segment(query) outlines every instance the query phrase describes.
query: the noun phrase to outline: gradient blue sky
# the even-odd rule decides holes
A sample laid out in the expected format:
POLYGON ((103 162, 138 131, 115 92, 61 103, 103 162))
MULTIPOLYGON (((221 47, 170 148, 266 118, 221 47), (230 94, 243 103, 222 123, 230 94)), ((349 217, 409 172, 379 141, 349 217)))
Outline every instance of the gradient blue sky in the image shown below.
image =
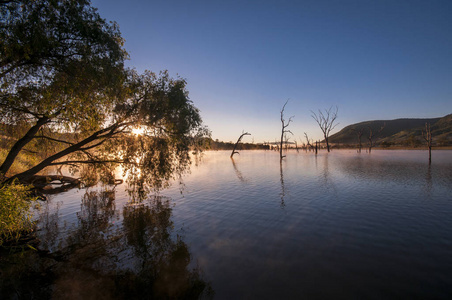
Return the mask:
POLYGON ((309 111, 339 106, 337 131, 350 124, 362 121, 401 118, 439 117, 452 113, 452 0, 398 1, 394 0, 316 1, 179 1, 174 0, 138 1, 95 0, 91 3, 98 8, 102 17, 117 22, 126 41, 125 46, 131 58, 127 65, 141 71, 148 69, 155 72, 166 69, 174 76, 179 75, 187 80, 191 99, 200 110, 204 121, 212 131, 212 138, 234 142, 244 129, 253 135, 244 138, 244 142, 274 141, 280 134, 280 109, 288 98, 286 117, 295 116, 290 127, 298 141, 305 131, 313 138, 321 138, 321 133, 309 111))

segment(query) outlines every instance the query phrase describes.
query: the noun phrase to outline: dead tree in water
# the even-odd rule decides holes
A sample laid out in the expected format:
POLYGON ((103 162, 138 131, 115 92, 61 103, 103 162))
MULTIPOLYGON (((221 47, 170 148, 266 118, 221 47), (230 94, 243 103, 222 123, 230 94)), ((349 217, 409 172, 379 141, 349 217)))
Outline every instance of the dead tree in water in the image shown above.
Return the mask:
POLYGON ((325 115, 319 108, 319 113, 318 115, 312 111, 311 110, 312 116, 311 114, 312 117, 317 123, 322 131, 324 135, 324 137, 327 147, 327 151, 330 152, 330 149, 328 140, 330 132, 339 124, 335 123, 335 122, 337 118, 338 109, 336 105, 336 110, 332 112, 332 107, 331 107, 327 110, 325 110, 325 115))
POLYGON ((287 151, 289 148, 289 141, 290 139, 288 135, 286 134, 284 134, 284 138, 285 150, 287 151))
POLYGON ((286 124, 286 122, 284 118, 284 109, 288 102, 288 99, 282 108, 281 112, 280 110, 281 119, 282 127, 281 132, 280 149, 279 147, 280 155, 280 159, 282 160, 285 156, 282 155, 284 138, 287 132, 293 135, 293 134, 291 131, 286 129, 292 121, 292 118, 295 116, 290 117, 286 124))
POLYGON ((310 152, 313 147, 312 143, 312 139, 310 140, 306 132, 304 132, 304 137, 305 135, 307 145, 306 146, 306 151, 309 146, 309 148, 310 152))
POLYGON ((374 135, 371 127, 369 126, 368 125, 369 130, 369 134, 368 138, 369 144, 369 153, 371 153, 371 148, 375 146, 376 140, 378 138, 385 126, 385 123, 383 123, 383 124, 379 130, 376 135, 374 135))
POLYGON ((239 153, 240 152, 236 151, 237 147, 241 140, 242 140, 243 136, 247 135, 251 135, 250 133, 242 131, 242 133, 238 139, 236 143, 230 156, 232 159, 233 157, 233 155, 237 153, 238 155, 239 153))
POLYGON ((429 151, 429 164, 431 164, 431 158, 432 140, 432 136, 430 123, 426 123, 425 126, 425 130, 426 131, 422 130, 422 135, 424 139, 427 143, 429 151))
POLYGON ((357 134, 359 144, 358 145, 358 153, 361 153, 362 146, 362 142, 361 139, 364 132, 364 128, 360 128, 359 130, 355 129, 353 129, 351 130, 357 134))

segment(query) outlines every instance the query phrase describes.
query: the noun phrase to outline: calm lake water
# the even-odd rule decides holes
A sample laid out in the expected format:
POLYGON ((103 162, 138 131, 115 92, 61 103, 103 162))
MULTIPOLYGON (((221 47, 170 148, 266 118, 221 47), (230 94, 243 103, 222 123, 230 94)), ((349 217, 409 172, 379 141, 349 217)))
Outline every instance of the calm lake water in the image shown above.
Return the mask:
POLYGON ((280 299, 367 298, 376 299, 399 298, 452 298, 452 151, 434 151, 430 167, 427 151, 377 151, 359 154, 352 150, 337 150, 330 153, 322 152, 318 154, 292 151, 280 164, 278 153, 269 151, 242 151, 231 160, 227 151, 206 152, 200 163, 192 166, 191 173, 183 177, 183 185, 177 183, 141 204, 130 203, 124 184, 106 192, 102 187, 69 191, 52 197, 41 209, 38 236, 41 241, 40 247, 51 257, 44 269, 53 276, 46 293, 54 297, 101 296, 105 298, 142 297, 138 290, 150 285, 155 297, 205 297, 213 295, 215 299, 280 299))

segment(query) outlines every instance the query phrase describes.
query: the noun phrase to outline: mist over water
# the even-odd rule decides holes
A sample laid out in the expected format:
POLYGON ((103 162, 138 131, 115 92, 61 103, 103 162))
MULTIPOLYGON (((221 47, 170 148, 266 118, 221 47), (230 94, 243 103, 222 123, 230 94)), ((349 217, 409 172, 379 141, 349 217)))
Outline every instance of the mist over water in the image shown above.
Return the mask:
MULTIPOLYGON (((313 298, 385 298, 389 297, 418 298, 451 298, 452 292, 452 153, 448 151, 433 151, 433 163, 428 165, 428 154, 424 151, 376 151, 359 154, 352 150, 337 150, 330 153, 289 152, 281 163, 277 151, 242 151, 231 160, 227 151, 206 152, 199 164, 192 166, 191 173, 183 177, 183 186, 176 183, 136 208, 130 202, 124 185, 118 185, 113 193, 100 195, 102 188, 69 191, 52 197, 40 217, 41 246, 52 252, 91 241, 103 252, 80 246, 91 257, 90 266, 102 273, 109 269, 118 272, 135 272, 139 277, 144 263, 159 255, 158 251, 174 252, 181 247, 189 253, 182 257, 187 264, 180 270, 185 275, 170 275, 179 278, 191 278, 195 275, 212 286, 216 299, 236 299, 247 298, 262 299, 313 298), (86 197, 87 192, 97 193, 95 202, 86 197)), ((162 272, 167 270, 154 262, 149 266, 162 272)))

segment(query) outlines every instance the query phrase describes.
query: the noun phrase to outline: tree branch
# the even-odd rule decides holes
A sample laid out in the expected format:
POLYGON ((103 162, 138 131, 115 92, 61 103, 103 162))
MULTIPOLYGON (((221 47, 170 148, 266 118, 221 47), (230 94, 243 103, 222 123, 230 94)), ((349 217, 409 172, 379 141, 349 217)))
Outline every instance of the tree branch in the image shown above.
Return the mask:
POLYGON ((238 139, 236 143, 230 156, 232 158, 234 154, 239 154, 239 153, 236 149, 241 140, 242 140, 243 136, 247 135, 251 135, 250 133, 242 131, 242 133, 238 139))
POLYGON ((16 178, 22 181, 34 175, 57 160, 67 155, 80 150, 86 145, 90 143, 99 139, 107 137, 113 134, 117 128, 127 125, 129 123, 124 123, 120 124, 116 123, 108 127, 100 130, 94 133, 90 136, 83 140, 75 144, 71 145, 65 149, 45 159, 41 162, 28 170, 10 177, 7 181, 10 182, 16 178))
POLYGON ((0 173, 5 174, 7 173, 17 156, 23 147, 30 142, 42 126, 49 122, 51 120, 47 117, 43 117, 37 120, 35 125, 31 127, 25 135, 15 143, 9 152, 3 163, 0 167, 0 173))
MULTIPOLYGON (((48 166, 65 165, 87 164, 96 164, 115 163, 123 163, 126 161, 122 160, 66 160, 68 161, 56 162, 49 163, 48 166)), ((133 164, 135 163, 130 163, 133 164)))
POLYGON ((40 136, 35 136, 34 138, 38 139, 38 138, 50 140, 55 142, 62 143, 71 145, 75 144, 67 141, 66 141, 53 138, 43 135, 38 135, 40 136))

